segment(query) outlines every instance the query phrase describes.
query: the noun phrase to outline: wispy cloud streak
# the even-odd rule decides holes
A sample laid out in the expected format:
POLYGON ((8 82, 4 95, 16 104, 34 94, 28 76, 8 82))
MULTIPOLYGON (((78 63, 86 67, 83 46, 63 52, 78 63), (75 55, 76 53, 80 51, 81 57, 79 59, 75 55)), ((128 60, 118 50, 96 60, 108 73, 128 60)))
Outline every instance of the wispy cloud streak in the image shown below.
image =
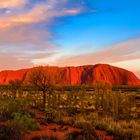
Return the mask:
POLYGON ((112 63, 124 61, 129 60, 140 59, 140 40, 139 38, 137 39, 130 40, 123 42, 122 42, 113 46, 100 50, 95 52, 87 53, 86 54, 70 56, 70 57, 65 56, 65 58, 64 60, 60 60, 58 64, 63 65, 67 64, 70 65, 79 65, 86 64, 103 63, 112 63))
POLYGON ((122 42, 110 47, 94 52, 84 54, 80 55, 68 56, 64 56, 58 60, 53 63, 55 65, 64 66, 69 65, 71 66, 76 65, 74 66, 81 65, 91 64, 102 63, 107 63, 118 66, 129 69, 130 70, 135 71, 135 72, 140 70, 140 38, 136 38, 138 39, 134 39, 122 42))

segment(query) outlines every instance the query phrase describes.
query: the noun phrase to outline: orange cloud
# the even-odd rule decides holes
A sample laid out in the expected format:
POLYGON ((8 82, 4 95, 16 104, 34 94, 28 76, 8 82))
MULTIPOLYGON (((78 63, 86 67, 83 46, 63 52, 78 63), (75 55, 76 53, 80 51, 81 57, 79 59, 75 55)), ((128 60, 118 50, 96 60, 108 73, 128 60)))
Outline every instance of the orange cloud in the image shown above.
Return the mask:
POLYGON ((0 0, 0 8, 6 8, 13 7, 22 6, 26 4, 27 2, 27 0, 0 0))
POLYGON ((0 20, 1 20, 0 24, 0 28, 4 28, 11 27, 22 24, 28 24, 30 23, 41 22, 39 21, 44 19, 43 12, 45 7, 42 5, 38 5, 35 7, 30 11, 24 12, 26 13, 21 13, 17 15, 5 17, 1 17, 0 20))
MULTIPOLYGON (((38 45, 40 49, 40 46, 46 46, 46 48, 47 48, 55 45, 51 45, 50 41, 52 37, 51 31, 45 27, 45 31, 42 26, 41 28, 42 23, 49 24, 51 24, 53 19, 53 18, 68 15, 72 15, 79 14, 82 10, 82 8, 81 7, 77 8, 67 8, 64 6, 60 8, 61 9, 57 9, 59 4, 63 4, 65 5, 67 2, 67 0, 58 0, 60 1, 54 0, 48 0, 41 3, 38 3, 34 5, 33 6, 31 9, 27 9, 25 10, 23 6, 22 12, 19 12, 14 9, 9 13, 7 14, 1 14, 0 17, 0 45, 7 44, 5 43, 12 45, 12 44, 17 45, 16 43, 32 44, 36 45, 34 46, 38 45), (41 41, 44 39, 46 41, 41 41)), ((21 0, 18 2, 24 1, 24 3, 28 1, 24 0, 21 0)), ((11 3, 17 2, 15 1, 14 0, 9 2, 11 3)), ((0 2, 8 2, 10 1, 7 0, 3 1, 0 2)))
MULTIPOLYGON (((24 49, 28 45, 34 46, 34 49, 41 50, 47 49, 51 47, 53 48, 55 46, 51 43, 50 42, 52 38, 52 34, 50 30, 45 27, 45 31, 43 28, 41 24, 42 23, 52 24, 51 23, 53 18, 68 15, 74 15, 79 13, 83 10, 80 8, 60 8, 58 13, 58 8, 57 10, 58 5, 60 2, 64 4, 68 1, 66 0, 62 0, 58 1, 54 0, 49 0, 42 3, 38 3, 33 6, 33 8, 27 10, 27 9, 20 13, 14 10, 7 14, 2 14, 0 17, 0 45, 11 45, 18 46, 18 48, 20 44, 25 44, 24 49)), ((17 2, 15 1, 11 1, 11 3, 13 2, 17 2)), ((4 1, 0 1, 1 3, 4 2, 4 1)), ((8 2, 9 1, 5 1, 6 2, 4 3, 8 2)), ((25 3, 25 0, 21 0, 24 1, 25 3)), ((19 47, 22 48, 22 46, 19 47)))
MULTIPOLYGON (((38 4, 33 7, 34 8, 28 11, 23 12, 25 13, 20 13, 16 15, 15 15, 0 17, 0 28, 3 28, 12 27, 16 25, 23 24, 28 24, 41 22, 43 21, 48 22, 55 17, 59 17, 67 15, 74 15, 78 14, 83 10, 80 8, 66 9, 64 8, 63 10, 63 8, 59 10, 59 13, 58 10, 57 11, 56 7, 58 3, 59 2, 53 3, 53 0, 52 3, 46 3, 46 2, 42 4, 38 4)), ((62 1, 64 0, 60 0, 62 1)))

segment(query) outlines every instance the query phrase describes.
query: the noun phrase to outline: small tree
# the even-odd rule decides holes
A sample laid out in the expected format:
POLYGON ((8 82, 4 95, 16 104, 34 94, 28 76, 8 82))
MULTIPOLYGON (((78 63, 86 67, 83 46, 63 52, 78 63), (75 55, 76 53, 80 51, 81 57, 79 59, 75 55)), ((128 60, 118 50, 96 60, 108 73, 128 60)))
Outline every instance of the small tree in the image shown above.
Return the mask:
POLYGON ((105 81, 96 81, 94 85, 95 86, 95 90, 96 102, 96 106, 95 104, 97 111, 100 106, 103 110, 103 113, 108 110, 109 102, 109 98, 108 97, 109 91, 113 90, 112 89, 112 86, 109 82, 105 81))
POLYGON ((45 69, 45 67, 39 66, 40 67, 36 67, 31 70, 29 81, 30 84, 39 90, 43 92, 43 109, 45 112, 46 104, 46 93, 52 85, 53 82, 51 77, 51 73, 47 72, 45 69))
POLYGON ((15 80, 13 80, 9 81, 9 85, 12 92, 14 98, 18 97, 17 96, 17 92, 20 92, 18 91, 22 89, 22 81, 18 79, 15 80))

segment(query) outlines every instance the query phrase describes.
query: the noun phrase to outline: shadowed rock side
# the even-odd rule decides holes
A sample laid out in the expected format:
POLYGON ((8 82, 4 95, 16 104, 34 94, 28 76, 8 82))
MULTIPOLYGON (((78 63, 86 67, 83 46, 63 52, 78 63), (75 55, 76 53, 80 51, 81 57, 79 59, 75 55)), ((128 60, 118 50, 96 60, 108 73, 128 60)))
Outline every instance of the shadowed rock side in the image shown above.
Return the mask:
MULTIPOLYGON (((104 80, 109 82, 113 85, 140 85, 140 80, 131 72, 124 69, 105 64, 98 64, 96 65, 89 65, 74 67, 45 67, 45 71, 51 75, 55 84, 68 85, 92 85, 95 81, 100 80, 104 80)), ((17 79, 21 80, 25 83, 27 83, 29 79, 30 74, 32 69, 21 69, 23 70, 11 71, 4 71, 0 72, 0 84, 8 84, 10 80, 14 80, 17 79)))

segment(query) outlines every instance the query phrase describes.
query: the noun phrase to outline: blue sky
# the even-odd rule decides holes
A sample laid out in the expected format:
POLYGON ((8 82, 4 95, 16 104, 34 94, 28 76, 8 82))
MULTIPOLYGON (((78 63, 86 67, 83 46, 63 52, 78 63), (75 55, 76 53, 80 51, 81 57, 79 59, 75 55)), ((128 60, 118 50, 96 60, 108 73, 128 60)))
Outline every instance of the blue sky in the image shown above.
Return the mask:
POLYGON ((0 3, 0 64, 0 70, 7 69, 15 69, 27 67, 31 67, 35 65, 47 65, 45 64, 62 66, 71 65, 80 65, 100 63, 106 63, 122 67, 135 72, 138 74, 140 73, 140 12, 139 4, 140 6, 140 1, 136 0, 65 0, 5 0, 1 0, 0 3), (115 51, 119 49, 119 53, 115 51))
POLYGON ((96 49, 107 47, 119 42, 134 38, 140 35, 140 19, 139 21, 140 7, 139 9, 140 2, 139 2, 135 0, 132 2, 124 0, 122 3, 122 0, 118 0, 117 2, 110 0, 104 1, 106 0, 87 0, 86 8, 90 11, 89 12, 79 15, 72 17, 67 17, 61 18, 60 22, 64 25, 57 27, 52 27, 56 29, 52 29, 59 37, 55 42, 59 44, 64 48, 71 47, 71 49, 75 49, 75 47, 77 47, 89 45, 93 50, 96 49))

